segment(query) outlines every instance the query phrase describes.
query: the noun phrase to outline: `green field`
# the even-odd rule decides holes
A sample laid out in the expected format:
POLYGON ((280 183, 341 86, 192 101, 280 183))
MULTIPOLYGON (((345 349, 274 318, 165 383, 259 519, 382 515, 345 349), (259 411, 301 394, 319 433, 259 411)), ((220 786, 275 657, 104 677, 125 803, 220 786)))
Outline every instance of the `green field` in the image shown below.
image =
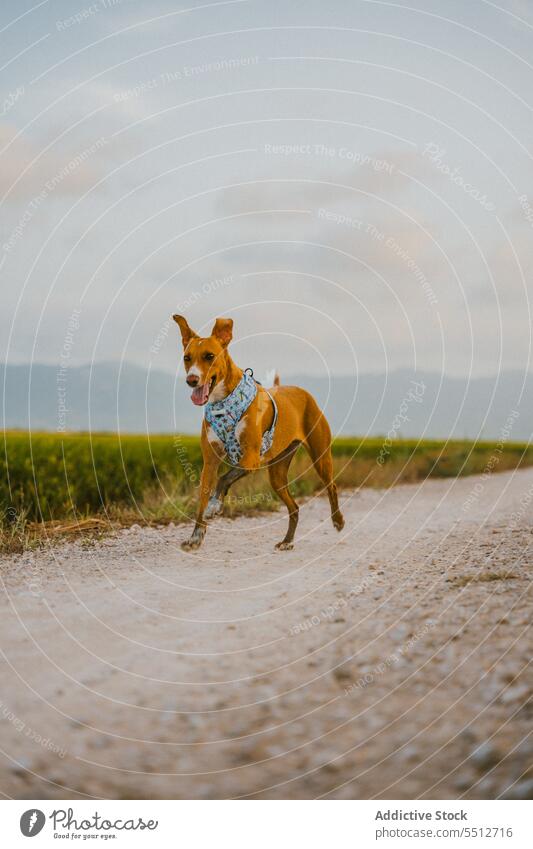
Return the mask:
MULTIPOLYGON (((2 546, 11 548, 19 546, 30 528, 39 523, 75 521, 89 517, 100 517, 115 523, 185 521, 191 518, 201 466, 199 438, 187 436, 120 436, 116 434, 62 434, 14 432, 5 433, 0 461, 0 501, 2 546)), ((533 464, 533 446, 519 443, 395 440, 384 449, 384 439, 341 438, 334 442, 333 449, 336 479, 341 487, 390 486, 400 482, 412 482, 429 477, 452 477, 478 473, 491 473, 533 464)), ((230 514, 259 509, 275 509, 277 504, 269 489, 266 474, 260 473, 244 480, 232 490, 228 508, 230 514)), ((306 496, 321 487, 303 450, 296 458, 291 468, 293 492, 306 496)))

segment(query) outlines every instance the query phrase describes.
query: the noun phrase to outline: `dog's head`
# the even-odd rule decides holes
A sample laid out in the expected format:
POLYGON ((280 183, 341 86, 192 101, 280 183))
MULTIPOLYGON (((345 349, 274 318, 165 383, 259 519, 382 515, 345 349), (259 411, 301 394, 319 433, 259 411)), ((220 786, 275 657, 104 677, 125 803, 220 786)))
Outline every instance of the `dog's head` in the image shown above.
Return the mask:
POLYGON ((194 404, 201 406, 206 404, 215 387, 223 382, 226 374, 228 362, 227 348, 232 338, 233 319, 218 318, 209 337, 199 337, 189 326, 185 318, 179 314, 172 317, 180 327, 184 351, 184 363, 186 375, 186 382, 193 390, 191 397, 194 404))

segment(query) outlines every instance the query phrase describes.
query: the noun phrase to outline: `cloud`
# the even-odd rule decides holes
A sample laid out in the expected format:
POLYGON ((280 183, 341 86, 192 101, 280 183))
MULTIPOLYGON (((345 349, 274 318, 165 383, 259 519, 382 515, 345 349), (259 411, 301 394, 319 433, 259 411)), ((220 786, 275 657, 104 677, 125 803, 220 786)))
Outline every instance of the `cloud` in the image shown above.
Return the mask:
POLYGON ((4 202, 20 204, 24 202, 31 202, 42 195, 47 199, 53 192, 54 197, 77 196, 94 184, 103 171, 100 163, 102 152, 108 144, 106 137, 87 138, 84 145, 62 145, 61 150, 46 150, 23 138, 16 138, 17 130, 14 126, 0 125, 0 193, 8 195, 4 202))

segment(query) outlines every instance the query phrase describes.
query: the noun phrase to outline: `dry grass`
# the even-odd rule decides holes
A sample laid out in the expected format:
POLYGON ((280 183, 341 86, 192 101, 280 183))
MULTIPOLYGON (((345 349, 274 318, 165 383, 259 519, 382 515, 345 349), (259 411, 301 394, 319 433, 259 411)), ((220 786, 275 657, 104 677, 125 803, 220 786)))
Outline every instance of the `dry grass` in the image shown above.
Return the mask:
MULTIPOLYGON (((0 551, 12 553, 73 536, 95 539, 110 531, 135 524, 160 525, 190 521, 194 515, 201 462, 199 440, 195 437, 147 436, 121 436, 114 434, 76 434, 62 435, 16 432, 4 436, 5 460, 0 459, 0 551)), ((394 440, 383 462, 379 462, 383 439, 335 439, 333 450, 335 480, 340 488, 351 489, 366 486, 385 488, 400 483, 411 483, 431 477, 453 477, 484 472, 487 468, 502 471, 533 464, 533 446, 507 442, 502 452, 494 443, 483 442, 394 440)), ((231 516, 276 510, 280 504, 270 489, 267 472, 260 472, 244 479, 233 487, 225 504, 225 514, 231 516)), ((300 498, 320 491, 323 485, 317 476, 307 455, 302 449, 296 456, 291 467, 291 489, 300 498)))
POLYGON ((479 574, 457 576, 448 580, 453 588, 462 588, 474 583, 481 583, 519 579, 520 576, 514 573, 492 571, 479 574))
MULTIPOLYGON (((77 537, 91 543, 108 534, 135 524, 146 527, 162 527, 166 525, 190 522, 194 516, 196 501, 195 493, 185 496, 178 494, 161 496, 161 491, 153 490, 147 494, 136 510, 126 506, 112 505, 99 516, 92 516, 66 521, 52 521, 34 522, 26 521, 25 517, 18 517, 15 523, 7 525, 0 533, 0 553, 7 554, 20 553, 62 540, 77 537)), ((260 474, 256 478, 236 485, 225 502, 225 515, 234 518, 246 514, 276 511, 281 505, 270 490, 266 492, 259 480, 260 474)))

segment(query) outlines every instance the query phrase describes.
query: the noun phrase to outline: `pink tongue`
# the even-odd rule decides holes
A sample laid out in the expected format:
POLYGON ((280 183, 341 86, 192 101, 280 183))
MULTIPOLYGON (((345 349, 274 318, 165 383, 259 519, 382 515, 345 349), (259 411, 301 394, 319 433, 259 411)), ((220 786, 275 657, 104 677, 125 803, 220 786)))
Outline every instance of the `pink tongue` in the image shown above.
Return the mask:
POLYGON ((208 399, 209 393, 209 383, 205 383, 204 385, 196 387, 193 391, 191 395, 192 402, 196 405, 204 405, 208 399))

